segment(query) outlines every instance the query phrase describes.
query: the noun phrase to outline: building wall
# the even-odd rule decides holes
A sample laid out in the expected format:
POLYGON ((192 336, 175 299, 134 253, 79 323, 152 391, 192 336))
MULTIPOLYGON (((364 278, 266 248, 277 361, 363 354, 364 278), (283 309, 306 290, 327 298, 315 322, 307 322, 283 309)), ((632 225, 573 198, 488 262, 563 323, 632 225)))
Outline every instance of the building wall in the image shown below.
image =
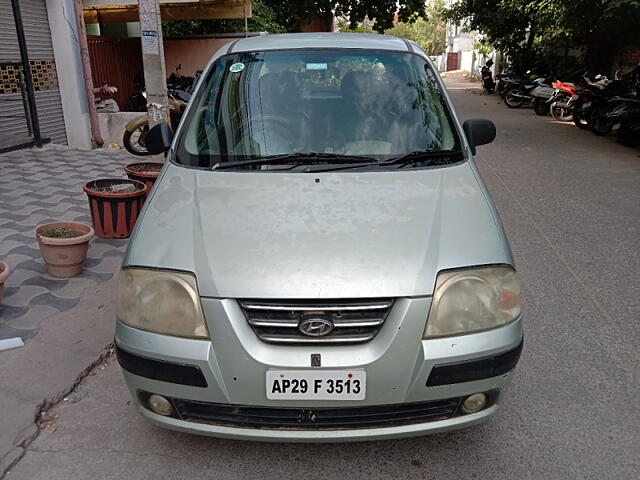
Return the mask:
MULTIPOLYGON (((20 4, 34 87, 40 127, 43 138, 48 137, 55 143, 67 144, 67 139, 60 95, 56 64, 46 8, 45 0, 21 0, 20 4)), ((26 120, 21 98, 18 72, 22 70, 20 53, 13 14, 10 0, 0 0, 0 77, 2 82, 0 86, 0 100, 3 111, 0 117, 0 129, 4 135, 13 135, 20 136, 26 134, 26 120)))
POLYGON ((57 75, 60 88, 59 92, 62 108, 63 122, 68 145, 75 148, 88 149, 92 147, 88 101, 85 85, 78 38, 78 33, 74 13, 74 0, 46 0, 48 19, 48 25, 53 43, 53 51, 57 67, 57 75))
POLYGON ((177 64, 181 64, 181 74, 185 76, 193 76, 197 70, 203 69, 207 64, 211 57, 220 47, 238 39, 233 37, 224 37, 222 38, 175 39, 164 39, 164 45, 165 61, 167 76, 176 71, 177 64))

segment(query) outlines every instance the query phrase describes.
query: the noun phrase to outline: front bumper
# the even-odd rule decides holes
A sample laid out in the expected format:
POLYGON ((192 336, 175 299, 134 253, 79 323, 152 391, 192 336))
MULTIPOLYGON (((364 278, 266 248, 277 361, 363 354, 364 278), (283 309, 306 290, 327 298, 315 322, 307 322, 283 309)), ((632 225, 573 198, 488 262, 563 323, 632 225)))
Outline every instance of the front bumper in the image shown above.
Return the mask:
POLYGON ((186 432, 220 437, 268 441, 352 441, 411 436, 457 429, 481 422, 495 413, 499 405, 499 395, 507 385, 522 342, 522 320, 494 330, 457 337, 421 340, 429 298, 397 299, 382 329, 374 339, 364 344, 344 346, 290 346, 267 344, 259 340, 249 326, 236 302, 232 300, 201 299, 212 340, 208 341, 177 338, 137 330, 118 322, 115 341, 122 354, 128 355, 129 363, 121 361, 126 382, 142 414, 160 426, 186 432), (459 408, 449 416, 422 421, 419 416, 414 423, 391 422, 387 424, 325 428, 305 424, 273 427, 230 421, 174 418, 159 415, 147 409, 144 399, 149 392, 169 398, 218 405, 309 411, 316 409, 362 408, 425 403, 463 398, 477 392, 495 392, 495 396, 485 409, 473 414, 460 415, 459 408), (367 396, 363 401, 316 401, 266 400, 265 374, 268 369, 310 369, 310 354, 321 354, 323 369, 360 368, 367 371, 367 396), (183 376, 170 365, 179 365, 200 372, 203 382, 196 376, 183 376), (150 361, 145 370, 138 370, 135 365, 137 357, 150 361), (153 374, 153 361, 166 362, 153 374), (468 376, 474 365, 482 365, 475 376, 468 376), (177 374, 172 377, 165 376, 172 371, 177 374), (483 363, 472 363, 480 358, 483 363))

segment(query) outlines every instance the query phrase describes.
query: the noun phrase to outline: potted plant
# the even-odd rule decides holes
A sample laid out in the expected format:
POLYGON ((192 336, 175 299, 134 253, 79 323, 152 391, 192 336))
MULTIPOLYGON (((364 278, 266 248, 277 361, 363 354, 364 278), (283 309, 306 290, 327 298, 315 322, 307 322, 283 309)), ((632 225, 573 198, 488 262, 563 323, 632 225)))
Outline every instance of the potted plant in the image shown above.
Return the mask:
POLYGON ((147 186, 147 191, 150 191, 159 175, 163 167, 163 163, 153 162, 135 162, 125 166, 124 169, 129 179, 139 181, 145 183, 147 186))
POLYGON ((125 238, 129 237, 138 217, 147 191, 147 186, 143 183, 135 180, 123 179, 99 179, 87 183, 83 188, 88 197, 92 219, 96 235, 103 238, 125 238))
POLYGON ((0 261, 0 303, 1 303, 4 293, 4 287, 5 283, 8 278, 10 273, 10 269, 9 265, 5 262, 4 261, 0 261))
POLYGON ((77 222, 51 222, 37 227, 35 232, 42 255, 47 267, 47 271, 51 276, 65 278, 72 277, 81 273, 85 263, 89 242, 94 235, 94 231, 90 226, 77 222))

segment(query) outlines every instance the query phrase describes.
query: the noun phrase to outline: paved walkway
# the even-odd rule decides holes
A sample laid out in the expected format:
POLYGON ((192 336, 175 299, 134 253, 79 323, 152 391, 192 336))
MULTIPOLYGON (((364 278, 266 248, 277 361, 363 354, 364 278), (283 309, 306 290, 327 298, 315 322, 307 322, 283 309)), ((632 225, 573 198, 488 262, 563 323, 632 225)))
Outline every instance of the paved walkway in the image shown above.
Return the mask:
POLYGON ((95 238, 91 244, 85 269, 81 275, 70 279, 58 279, 47 275, 34 234, 36 225, 52 220, 75 220, 90 223, 88 203, 81 186, 86 182, 99 177, 122 177, 124 165, 137 159, 124 151, 76 151, 48 145, 43 149, 26 150, 0 155, 0 259, 9 262, 13 272, 7 282, 6 295, 0 307, 0 339, 19 336, 28 342, 24 347, 0 352, 0 476, 24 454, 26 445, 39 433, 35 421, 46 406, 61 401, 75 386, 89 369, 106 354, 114 332, 115 275, 128 240, 106 240, 95 238))
POLYGON ((118 267, 127 244, 127 240, 106 240, 95 237, 91 244, 83 274, 70 279, 58 279, 47 274, 37 243, 34 232, 36 226, 49 221, 73 220, 91 224, 87 199, 82 189, 84 183, 100 177, 123 177, 123 165, 136 160, 124 151, 79 151, 50 146, 42 149, 23 150, 0 155, 0 258, 9 264, 13 272, 6 283, 5 296, 0 307, 0 339, 18 336, 27 341, 36 334, 41 323, 51 316, 78 306, 83 291, 111 279, 118 267))

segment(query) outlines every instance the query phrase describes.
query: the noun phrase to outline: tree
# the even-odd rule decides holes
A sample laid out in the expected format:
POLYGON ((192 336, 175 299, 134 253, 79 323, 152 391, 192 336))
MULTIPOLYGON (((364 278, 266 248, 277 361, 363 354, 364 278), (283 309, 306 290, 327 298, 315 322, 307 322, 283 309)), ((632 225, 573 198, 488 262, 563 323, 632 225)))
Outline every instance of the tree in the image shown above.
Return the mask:
POLYGON ((548 57, 549 52, 560 47, 585 47, 585 65, 592 71, 605 71, 609 69, 612 57, 616 50, 626 45, 638 45, 640 41, 637 31, 640 20, 640 0, 506 0, 498 2, 491 0, 460 0, 444 13, 447 18, 463 24, 471 30, 478 30, 486 35, 488 42, 511 57, 518 66, 531 66, 539 57, 548 57))
POLYGON ((446 49, 446 21, 443 16, 444 4, 444 0, 434 0, 427 5, 426 13, 426 17, 417 17, 410 22, 400 22, 392 28, 385 31, 388 34, 409 39, 415 41, 428 55, 438 55, 444 53, 446 49))
MULTIPOLYGON (((171 21, 162 22, 163 31, 163 35, 167 37, 176 37, 220 33, 232 33, 244 31, 244 19, 212 19, 210 20, 193 20, 171 21)), ((281 33, 286 31, 285 27, 278 22, 276 11, 263 0, 253 0, 252 5, 252 17, 248 19, 248 31, 257 32, 281 33)))
MULTIPOLYGON (((396 12, 402 21, 409 21, 412 17, 423 14, 425 7, 424 0, 340 0, 252 0, 253 18, 249 19, 249 30, 275 33, 299 31, 301 23, 329 14, 349 19, 351 29, 355 27, 366 18, 375 19, 374 30, 381 33, 385 30, 392 27, 396 12)), ((232 20, 192 20, 163 22, 163 33, 167 36, 180 36, 213 33, 222 33, 239 32, 244 30, 243 20, 239 19, 232 20)))
POLYGON ((374 30, 381 32, 392 27, 396 13, 401 21, 409 21, 413 16, 423 14, 425 9, 425 0, 419 0, 299 0, 295 1, 285 0, 262 0, 275 10, 280 23, 290 31, 297 30, 301 21, 308 21, 320 15, 334 14, 338 17, 349 18, 350 28, 354 29, 366 18, 375 19, 374 30))

